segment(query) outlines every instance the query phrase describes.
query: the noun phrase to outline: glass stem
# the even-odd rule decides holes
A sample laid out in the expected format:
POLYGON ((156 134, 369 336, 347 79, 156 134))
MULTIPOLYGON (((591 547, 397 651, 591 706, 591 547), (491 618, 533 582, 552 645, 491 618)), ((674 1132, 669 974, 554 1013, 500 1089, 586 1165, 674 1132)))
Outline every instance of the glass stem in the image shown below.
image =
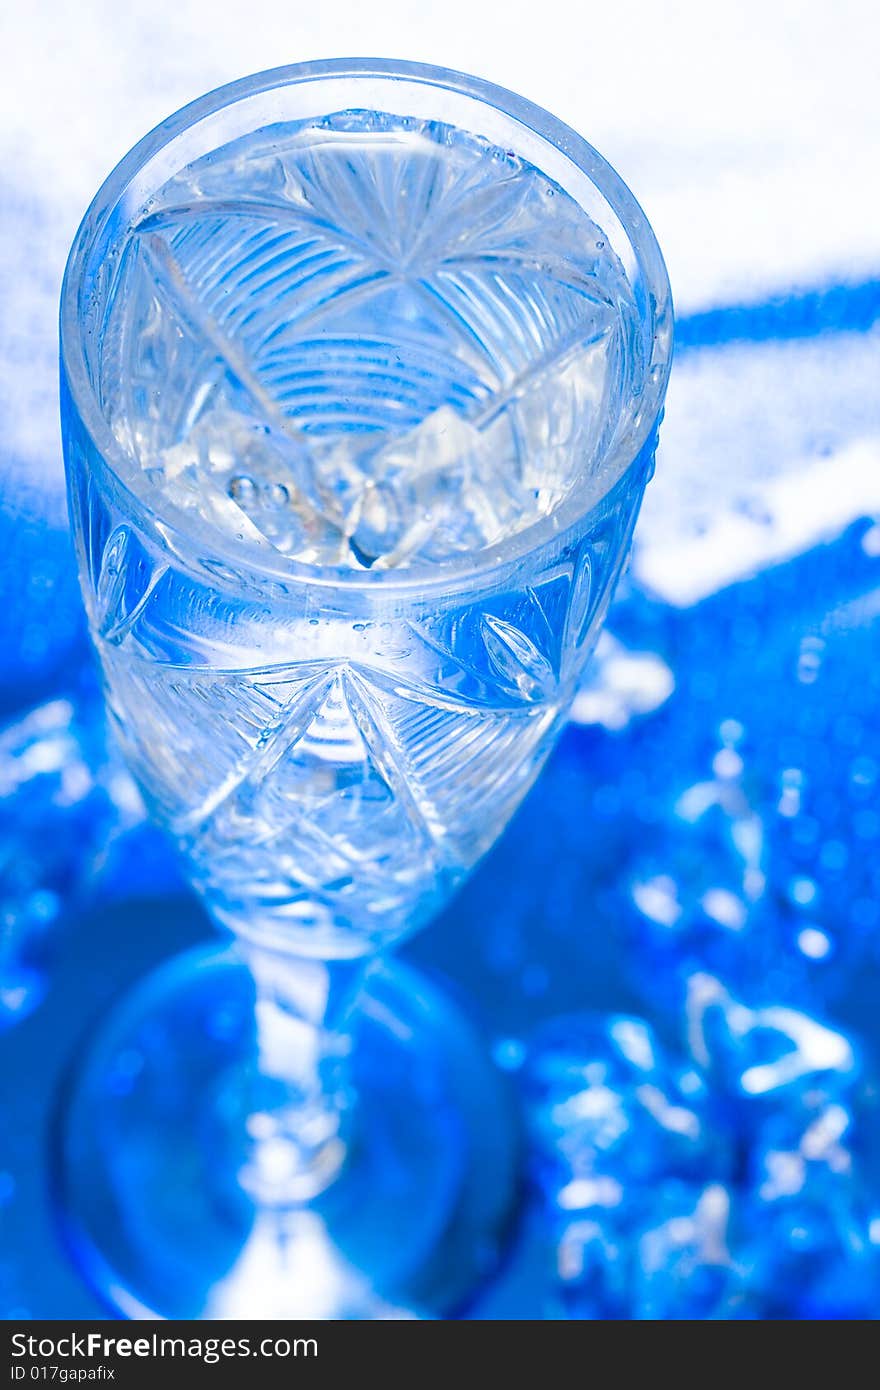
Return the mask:
POLYGON ((365 969, 365 961, 327 961, 305 958, 246 944, 241 945, 254 979, 257 1058, 247 1117, 248 1157, 239 1178, 258 1206, 280 1208, 303 1205, 332 1184, 344 1162, 351 1101, 347 1061, 350 1049, 347 1021, 365 969))

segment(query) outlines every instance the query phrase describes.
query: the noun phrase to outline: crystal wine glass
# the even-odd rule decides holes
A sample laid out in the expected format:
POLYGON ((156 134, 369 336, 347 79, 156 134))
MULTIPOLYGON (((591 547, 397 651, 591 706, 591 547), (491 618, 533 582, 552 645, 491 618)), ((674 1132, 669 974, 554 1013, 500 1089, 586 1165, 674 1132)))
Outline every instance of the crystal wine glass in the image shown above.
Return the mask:
POLYGON ((192 885, 235 946, 181 956, 144 981, 98 1033, 70 1091, 61 1147, 62 1207, 80 1261, 113 1306, 134 1317, 392 1316, 399 1309, 447 1312, 487 1273, 502 1241, 516 1179, 515 1128, 504 1091, 472 1028, 434 987, 380 954, 432 917, 501 833, 552 748, 622 568, 654 452, 671 351, 671 305, 663 261, 644 215, 613 170, 569 128, 514 94, 453 72, 400 62, 342 60, 277 69, 222 88, 163 123, 123 160, 98 193, 73 244, 61 300, 62 414, 70 503, 86 604, 115 729, 152 814, 176 842, 192 885))

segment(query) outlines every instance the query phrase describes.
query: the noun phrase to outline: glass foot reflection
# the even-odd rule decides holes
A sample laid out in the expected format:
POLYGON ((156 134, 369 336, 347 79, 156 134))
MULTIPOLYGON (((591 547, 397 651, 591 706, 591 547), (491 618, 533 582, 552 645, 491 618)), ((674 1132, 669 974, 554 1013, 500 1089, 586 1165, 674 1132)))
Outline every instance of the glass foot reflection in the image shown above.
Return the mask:
POLYGON ((258 1112, 241 1101, 259 1087, 253 980, 235 953, 199 949, 156 971, 125 1001, 93 1045, 67 1105, 59 1167, 63 1220, 77 1260, 108 1303, 127 1316, 180 1318, 387 1317, 450 1312, 491 1271, 503 1241, 515 1183, 516 1139, 507 1094, 471 1029, 438 991, 397 963, 372 969, 353 1015, 350 1083, 354 1093, 346 1157, 337 1179, 308 1204, 272 1204, 252 1194, 255 1163, 263 1173, 285 1157, 266 1149, 258 1112))

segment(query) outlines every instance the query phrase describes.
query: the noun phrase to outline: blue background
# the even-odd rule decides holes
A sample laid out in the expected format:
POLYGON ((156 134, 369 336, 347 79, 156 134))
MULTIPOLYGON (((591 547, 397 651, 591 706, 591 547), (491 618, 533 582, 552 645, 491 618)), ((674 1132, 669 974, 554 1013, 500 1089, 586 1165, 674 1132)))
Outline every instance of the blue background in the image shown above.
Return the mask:
MULTIPOLYGON (((568 10, 551 4, 538 43, 529 6, 444 11, 444 35, 389 3, 365 18, 344 5, 351 50, 400 53, 481 72, 551 106, 608 154, 641 197, 667 255, 678 308, 677 354, 660 449, 633 556, 594 669, 544 776, 497 847, 442 918, 405 949, 464 1002, 525 1097, 531 1183, 506 1266, 470 1309, 471 1316, 844 1316, 880 1311, 880 1152, 876 1151, 880 980, 880 664, 880 206, 868 176, 878 128, 861 67, 880 34, 868 6, 843 5, 832 37, 807 5, 759 15, 746 4, 717 33, 694 5, 659 19, 647 6, 623 5, 616 19, 583 18, 578 63, 564 56, 568 10), (681 1176, 664 1128, 648 1131, 632 1074, 612 1067, 626 1138, 603 1154, 552 1099, 578 1090, 558 1055, 616 1057, 607 1027, 615 1011, 647 1019, 659 1040, 649 1081, 670 1093, 673 1073, 698 1066, 704 1127, 723 1137, 681 1176), (765 1026, 767 1008, 783 1006, 850 1038, 856 1060, 836 1070, 807 1061, 797 1086, 777 1080, 760 1102, 745 1094, 741 1079, 756 1057, 777 1066, 798 1029, 765 1026), (774 1196, 766 1180, 766 1153, 798 1153, 818 1105, 824 1118, 846 1112, 845 1136, 801 1163, 800 1187, 774 1196), (726 1011, 707 1061, 695 1045, 683 980, 716 976, 751 1019, 726 1011), (667 1225, 720 1186, 730 1200, 729 1263, 712 1256, 698 1230, 667 1225), (625 1199, 613 1211, 570 1183, 597 1172, 620 1183, 625 1199), (627 90, 613 79, 621 43, 629 58, 627 90), (658 1259, 645 1232, 673 1229, 658 1259), (654 1156, 647 1170, 634 1161, 638 1143, 654 1156), (539 1026, 567 1016, 554 1035, 539 1026)), ((339 42, 314 16, 300 18, 295 52, 281 8, 266 2, 244 35, 229 12, 188 0, 174 11, 135 6, 125 18, 101 3, 12 23, 20 60, 4 98, 0 283, 6 308, 0 328, 0 716, 0 1035, 0 1313, 5 1317, 84 1317, 99 1310, 58 1241, 51 1203, 51 1131, 67 1067, 112 1001, 147 968, 211 932, 103 743, 65 521, 56 417, 54 315, 61 265, 77 216, 111 163, 157 118, 213 83, 275 62, 328 54, 339 42), (41 733, 42 769, 20 724, 29 709, 59 698, 51 737, 41 733), (40 111, 32 99, 36 61, 43 63, 40 111)))

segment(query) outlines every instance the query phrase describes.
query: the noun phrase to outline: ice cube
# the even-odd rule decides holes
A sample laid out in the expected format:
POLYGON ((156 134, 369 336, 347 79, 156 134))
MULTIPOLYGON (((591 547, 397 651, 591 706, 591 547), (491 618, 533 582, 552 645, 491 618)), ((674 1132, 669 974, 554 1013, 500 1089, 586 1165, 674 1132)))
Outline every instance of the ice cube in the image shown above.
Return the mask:
POLYGON ((792 1096, 796 1101, 806 1090, 844 1096, 858 1078, 861 1064, 846 1034, 833 1030, 806 1013, 776 1003, 753 1009, 732 996, 722 982, 704 973, 696 973, 688 981, 686 1019, 689 1047, 694 1061, 737 1104, 740 1117, 753 1110, 756 1118, 769 1103, 780 1104, 792 1096))
POLYGON ((437 561, 452 553, 486 548, 550 511, 566 493, 599 439, 609 334, 602 332, 563 345, 500 391, 470 417, 444 406, 433 411, 416 429, 390 443, 370 460, 370 477, 355 507, 354 539, 359 552, 383 568, 395 567, 417 558, 437 561))
MULTIPOLYGON (((121 382, 121 408, 113 415, 117 437, 172 505, 204 520, 237 540, 309 561, 332 562, 343 552, 342 533, 334 518, 326 514, 317 491, 310 443, 262 384, 243 347, 207 307, 185 273, 170 243, 154 229, 140 232, 124 260, 122 314, 136 316, 140 329, 124 339, 130 343, 121 382)), ((119 336, 115 319, 108 328, 108 342, 119 336)), ((108 347, 107 375, 117 358, 108 347)))
POLYGON ((233 406, 221 394, 206 407, 185 440, 164 450, 150 471, 150 477, 177 508, 196 513, 229 536, 262 549, 317 563, 338 563, 347 546, 343 531, 316 502, 312 486, 304 493, 300 480, 311 466, 303 457, 303 445, 233 406))
POLYGON ((507 415, 516 437, 523 497, 532 497, 531 510, 545 512, 554 507, 576 479, 599 462, 617 415, 610 397, 617 379, 618 336, 613 320, 605 307, 595 306, 590 318, 577 323, 486 403, 475 423, 483 431, 500 416, 507 415))
POLYGON ((751 1149, 747 1189, 749 1260, 770 1317, 865 1318, 875 1314, 880 1295, 880 1250, 872 1237, 874 1201, 871 1179, 871 1145, 865 1146, 865 1112, 861 1105, 807 1089, 793 1103, 772 1112, 759 1129, 751 1149))
POLYGON ((56 699, 35 708, 0 732, 0 1030, 27 1015, 41 1000, 47 985, 61 926, 70 904, 102 869, 110 841, 142 821, 144 812, 138 794, 115 753, 106 746, 103 714, 99 704, 89 699, 78 705, 67 699, 56 699))
POLYGON ((756 1307, 731 1244, 730 1229, 735 1209, 731 1191, 719 1182, 702 1186, 668 1182, 657 1191, 651 1219, 639 1235, 631 1317, 650 1320, 728 1318, 755 1315, 756 1307))
POLYGON ((679 1071, 645 1021, 627 1016, 578 1014, 552 1021, 535 1038, 523 1076, 527 1121, 532 1138, 538 1180, 551 1203, 568 1212, 598 1207, 626 1213, 637 1184, 650 1184, 660 1176, 699 1174, 715 1152, 716 1141, 704 1112, 704 1089, 693 1070, 679 1071))
POLYGON ((440 535, 452 542, 454 550, 473 545, 472 531, 477 533, 479 545, 499 527, 497 511, 483 481, 487 468, 487 440, 476 426, 449 406, 436 409, 415 429, 389 443, 371 459, 370 473, 358 505, 354 539, 359 551, 385 569, 400 565, 419 553, 429 552, 440 535))

